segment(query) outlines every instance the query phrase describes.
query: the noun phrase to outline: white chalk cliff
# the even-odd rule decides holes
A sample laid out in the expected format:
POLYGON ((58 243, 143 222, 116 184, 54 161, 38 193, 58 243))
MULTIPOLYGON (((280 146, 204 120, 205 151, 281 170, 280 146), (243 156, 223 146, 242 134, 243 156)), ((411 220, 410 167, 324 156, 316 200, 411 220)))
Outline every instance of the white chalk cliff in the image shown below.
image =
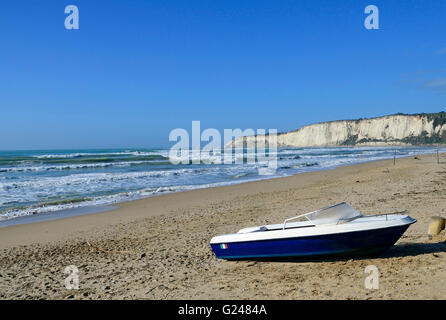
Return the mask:
MULTIPOLYGON (((277 145, 280 147, 322 147, 326 146, 369 145, 407 145, 414 144, 418 145, 438 143, 446 143, 446 112, 437 113, 410 115, 399 114, 367 119, 349 120, 343 120, 319 123, 305 126, 297 130, 283 133, 277 134, 277 145)), ((232 145, 238 147, 249 145, 255 143, 261 139, 265 139, 265 137, 257 135, 238 138, 232 141, 232 145)), ((272 136, 266 136, 266 142, 267 144, 272 136)))

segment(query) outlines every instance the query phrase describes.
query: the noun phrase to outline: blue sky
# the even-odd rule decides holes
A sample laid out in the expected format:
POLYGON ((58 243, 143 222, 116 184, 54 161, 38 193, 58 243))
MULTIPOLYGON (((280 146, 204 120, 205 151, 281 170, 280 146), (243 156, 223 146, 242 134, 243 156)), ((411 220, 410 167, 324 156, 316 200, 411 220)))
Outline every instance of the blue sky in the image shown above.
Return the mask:
POLYGON ((446 1, 305 0, 293 1, 194 0, 174 1, 101 1, 90 0, 50 1, 17 1, 1 2, 0 9, 1 48, 0 53, 0 149, 99 148, 169 146, 168 135, 171 130, 178 127, 190 130, 192 120, 200 120, 202 128, 275 128, 281 131, 291 130, 313 122, 376 116, 399 112, 412 113, 446 111, 446 1), (379 7, 380 30, 364 29, 364 8, 370 3, 379 7), (66 30, 64 7, 70 3, 79 7, 80 30, 66 30))

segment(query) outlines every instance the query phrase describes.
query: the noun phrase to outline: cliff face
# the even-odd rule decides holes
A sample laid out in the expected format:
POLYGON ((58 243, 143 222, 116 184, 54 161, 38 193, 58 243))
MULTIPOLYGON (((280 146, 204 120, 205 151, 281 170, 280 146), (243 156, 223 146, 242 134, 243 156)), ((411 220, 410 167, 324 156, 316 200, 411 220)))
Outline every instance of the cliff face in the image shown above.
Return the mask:
MULTIPOLYGON (((431 114, 407 115, 400 114, 368 119, 334 121, 314 124, 306 126, 294 131, 277 134, 277 143, 279 147, 311 147, 334 146, 357 145, 406 145, 415 144, 417 145, 439 143, 446 143, 446 112, 431 114)), ((264 139, 264 136, 251 136, 236 139, 231 143, 239 148, 243 144, 256 142, 259 139, 264 139)))

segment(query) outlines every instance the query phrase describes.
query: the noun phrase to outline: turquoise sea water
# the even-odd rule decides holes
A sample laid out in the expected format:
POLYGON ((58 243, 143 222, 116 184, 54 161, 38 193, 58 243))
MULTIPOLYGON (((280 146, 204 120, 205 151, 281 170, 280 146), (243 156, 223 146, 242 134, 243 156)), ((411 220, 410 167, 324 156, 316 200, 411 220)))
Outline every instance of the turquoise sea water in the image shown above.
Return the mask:
MULTIPOLYGON (((301 172, 333 168, 338 166, 375 160, 392 158, 396 149, 398 157, 426 153, 436 152, 436 148, 426 147, 363 147, 359 148, 280 148, 277 153, 278 167, 276 173, 271 176, 260 176, 258 168, 265 165, 261 163, 215 164, 189 164, 173 165, 169 159, 169 149, 120 149, 98 150, 50 150, 28 151, 0 151, 0 220, 44 212, 52 212, 64 209, 95 205, 111 204, 165 193, 217 186, 290 175, 301 172)), ((245 150, 244 159, 255 156, 249 150, 245 150)))

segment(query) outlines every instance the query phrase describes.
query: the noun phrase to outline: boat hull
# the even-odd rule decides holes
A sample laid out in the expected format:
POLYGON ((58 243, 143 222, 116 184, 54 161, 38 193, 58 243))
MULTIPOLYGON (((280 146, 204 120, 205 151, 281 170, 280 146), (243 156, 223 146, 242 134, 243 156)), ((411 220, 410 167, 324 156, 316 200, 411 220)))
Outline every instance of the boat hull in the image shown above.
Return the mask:
POLYGON ((377 229, 341 233, 280 239, 260 240, 241 242, 217 243, 211 244, 212 249, 217 258, 230 260, 237 259, 287 258, 302 258, 335 257, 364 256, 382 253, 396 243, 396 242, 408 228, 409 224, 405 225, 377 229))

